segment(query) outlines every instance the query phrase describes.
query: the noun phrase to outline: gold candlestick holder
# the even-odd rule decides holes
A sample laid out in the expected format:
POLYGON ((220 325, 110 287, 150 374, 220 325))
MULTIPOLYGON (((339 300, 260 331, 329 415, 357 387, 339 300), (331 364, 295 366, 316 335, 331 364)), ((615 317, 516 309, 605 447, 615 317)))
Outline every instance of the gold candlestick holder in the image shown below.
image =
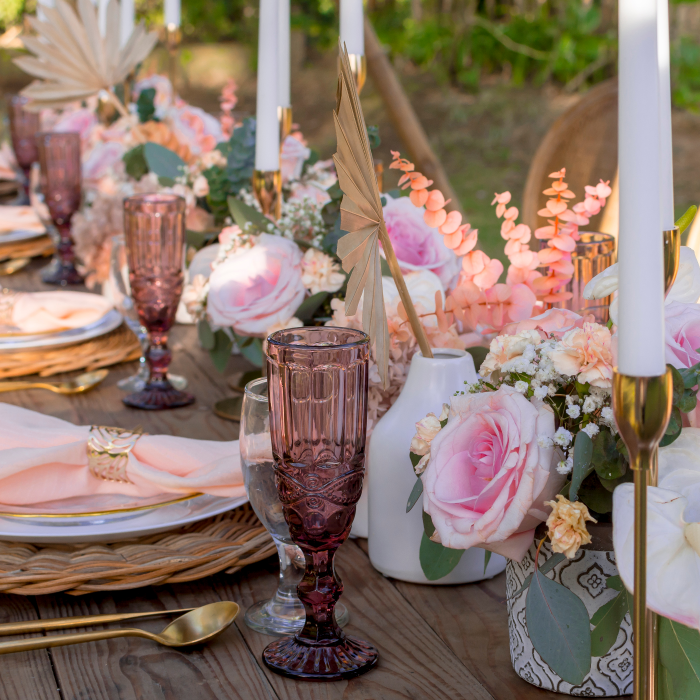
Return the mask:
POLYGON ((292 126, 292 107, 286 107, 278 106, 278 118, 280 129, 280 150, 282 147, 285 139, 291 134, 292 126))
POLYGON ((681 236, 679 226, 676 226, 672 229, 663 231, 664 249, 664 274, 665 294, 667 295, 674 283, 678 272, 679 267, 681 236))
POLYGON ((656 696, 657 633, 655 616, 646 606, 646 544, 647 522, 647 486, 657 484, 657 461, 658 445, 665 432, 670 417, 672 405, 672 376, 669 369, 663 376, 637 377, 621 374, 615 369, 613 380, 613 409, 616 423, 621 437, 628 449, 631 467, 634 472, 635 506, 634 555, 634 596, 633 627, 635 636, 634 647, 634 700, 654 700, 656 696))
POLYGON ((358 94, 360 94, 366 81, 367 68, 366 63, 366 59, 364 55, 354 54, 348 54, 348 58, 352 74, 355 80, 358 94))
POLYGON ((281 214, 282 192, 282 179, 280 170, 270 171, 265 171, 255 170, 252 179, 252 187, 255 196, 260 205, 263 215, 272 217, 275 221, 279 219, 281 214))
POLYGON ((174 88, 177 86, 179 79, 179 52, 182 36, 181 29, 174 24, 168 24, 165 28, 165 45, 168 51, 168 76, 174 88))

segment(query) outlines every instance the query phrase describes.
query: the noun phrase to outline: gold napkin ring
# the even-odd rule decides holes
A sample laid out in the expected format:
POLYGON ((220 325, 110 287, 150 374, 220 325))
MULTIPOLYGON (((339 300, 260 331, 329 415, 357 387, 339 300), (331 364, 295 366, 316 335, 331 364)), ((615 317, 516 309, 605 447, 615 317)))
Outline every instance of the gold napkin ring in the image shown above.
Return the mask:
POLYGON ((88 466, 92 474, 99 479, 123 483, 132 483, 127 475, 128 456, 143 432, 141 427, 129 430, 113 427, 92 425, 90 429, 87 444, 88 466))

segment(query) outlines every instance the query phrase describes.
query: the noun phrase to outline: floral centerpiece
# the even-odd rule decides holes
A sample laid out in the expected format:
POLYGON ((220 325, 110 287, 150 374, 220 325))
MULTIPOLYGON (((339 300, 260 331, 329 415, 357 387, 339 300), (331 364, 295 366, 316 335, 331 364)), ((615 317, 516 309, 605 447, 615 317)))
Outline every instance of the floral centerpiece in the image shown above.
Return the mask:
MULTIPOLYGON (((513 662, 520 676, 535 684, 575 695, 621 695, 631 691, 631 663, 621 661, 630 654, 630 600, 623 584, 632 585, 633 516, 632 479, 626 448, 617 433, 611 405, 614 341, 612 320, 607 327, 567 310, 553 308, 538 316, 505 326, 491 342, 477 382, 460 388, 438 414, 431 413, 417 423, 409 454, 418 479, 408 501, 408 510, 423 496, 425 534, 420 560, 428 579, 442 578, 456 565, 465 550, 476 547, 508 556, 509 600, 513 662), (594 537, 611 537, 603 528, 613 520, 618 573, 611 555, 594 537)), ((650 538, 658 537, 659 576, 669 577, 668 529, 671 522, 686 533, 685 552, 690 569, 674 563, 679 572, 695 570, 694 526, 682 524, 695 518, 687 501, 696 472, 680 478, 680 454, 689 456, 696 429, 688 426, 696 424, 700 336, 700 267, 690 249, 681 249, 682 264, 666 306, 667 358, 674 380, 673 412, 660 452, 660 481, 653 500, 657 530, 650 519, 650 538)), ((662 662, 670 686, 689 687, 667 645, 680 646, 692 657, 700 635, 680 625, 700 628, 691 606, 650 584, 650 607, 673 620, 662 622, 662 662)), ((599 299, 617 291, 617 269, 615 265, 590 282, 585 295, 599 299)), ((678 223, 685 228, 695 210, 678 223)), ((667 697, 691 697, 675 691, 667 697)))

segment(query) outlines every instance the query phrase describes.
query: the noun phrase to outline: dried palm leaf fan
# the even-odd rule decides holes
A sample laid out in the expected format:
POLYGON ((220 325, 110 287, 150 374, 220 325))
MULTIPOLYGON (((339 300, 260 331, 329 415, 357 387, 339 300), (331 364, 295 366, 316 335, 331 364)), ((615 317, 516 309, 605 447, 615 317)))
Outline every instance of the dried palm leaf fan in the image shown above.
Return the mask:
POLYGON ((157 42, 157 33, 147 33, 142 22, 135 27, 124 47, 120 50, 119 19, 119 0, 110 0, 107 9, 107 36, 103 37, 99 30, 96 7, 88 0, 77 0, 79 17, 65 0, 56 0, 56 7, 42 6, 46 21, 33 17, 28 18, 30 25, 37 33, 38 37, 23 37, 24 45, 35 56, 23 56, 13 60, 25 72, 38 78, 20 93, 31 100, 27 108, 37 110, 47 107, 58 107, 93 96, 103 91, 123 116, 128 114, 126 108, 114 94, 113 89, 116 84, 123 82, 136 66, 148 56, 157 42))
POLYGON ((405 310, 423 356, 432 358, 432 353, 407 288, 385 226, 381 201, 365 124, 358 94, 345 47, 341 44, 340 53, 337 103, 334 117, 337 139, 337 153, 333 156, 339 180, 339 185, 344 194, 341 206, 341 229, 348 232, 339 239, 337 249, 344 270, 352 273, 348 284, 346 298, 346 313, 349 317, 356 312, 361 297, 364 292, 362 325, 374 344, 379 373, 385 388, 388 383, 388 357, 389 345, 388 328, 384 303, 380 259, 380 242, 405 310))

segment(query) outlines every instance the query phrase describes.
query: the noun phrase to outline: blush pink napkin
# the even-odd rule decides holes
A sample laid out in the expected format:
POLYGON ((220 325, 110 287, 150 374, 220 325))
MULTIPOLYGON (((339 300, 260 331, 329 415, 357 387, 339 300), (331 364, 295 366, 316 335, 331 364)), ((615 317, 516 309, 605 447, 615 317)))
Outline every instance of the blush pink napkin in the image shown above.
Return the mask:
POLYGON ((0 234, 10 232, 16 230, 31 231, 39 233, 43 233, 46 229, 31 206, 0 206, 0 234))
POLYGON ((60 419, 0 402, 0 503, 8 505, 26 505, 87 495, 116 493, 131 496, 148 497, 164 493, 187 493, 198 492, 227 497, 245 496, 238 441, 224 442, 199 440, 163 435, 158 436, 144 435, 140 437, 129 455, 127 469, 130 484, 106 481, 94 476, 88 468, 87 442, 90 426, 76 426, 60 419))
POLYGON ((112 303, 103 296, 84 292, 62 291, 19 293, 14 298, 11 321, 14 328, 23 333, 41 333, 82 327, 100 319, 112 308, 112 303))

